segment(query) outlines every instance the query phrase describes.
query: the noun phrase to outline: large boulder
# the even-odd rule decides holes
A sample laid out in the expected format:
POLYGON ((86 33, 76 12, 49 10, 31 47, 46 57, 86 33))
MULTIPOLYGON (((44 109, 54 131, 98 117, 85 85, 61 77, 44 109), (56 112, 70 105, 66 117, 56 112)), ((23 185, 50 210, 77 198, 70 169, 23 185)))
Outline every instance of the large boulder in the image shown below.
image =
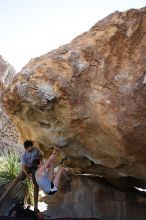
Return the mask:
POLYGON ((7 114, 3 108, 1 102, 1 97, 6 88, 7 88, 16 74, 16 72, 14 68, 1 56, 0 57, 0 150, 4 153, 15 150, 15 151, 20 152, 22 151, 22 146, 19 142, 18 140, 19 138, 18 132, 12 121, 7 114))
POLYGON ((46 158, 50 148, 56 145, 61 149, 63 156, 67 158, 65 162, 66 166, 80 168, 81 172, 97 174, 104 177, 117 177, 115 178, 130 176, 140 179, 146 180, 146 174, 145 170, 146 162, 146 140, 145 136, 146 128, 146 34, 146 8, 138 10, 134 9, 124 12, 116 12, 95 24, 88 32, 84 33, 76 38, 70 43, 37 58, 31 60, 15 78, 6 91, 3 100, 3 104, 7 112, 11 117, 21 134, 22 139, 30 138, 37 141, 46 158))

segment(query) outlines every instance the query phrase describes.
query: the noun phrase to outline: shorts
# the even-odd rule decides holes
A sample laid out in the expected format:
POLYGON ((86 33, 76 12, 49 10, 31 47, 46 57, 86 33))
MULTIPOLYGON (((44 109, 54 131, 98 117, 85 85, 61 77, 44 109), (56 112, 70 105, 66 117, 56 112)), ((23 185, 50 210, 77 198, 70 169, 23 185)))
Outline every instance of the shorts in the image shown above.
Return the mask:
POLYGON ((51 182, 51 185, 50 190, 47 194, 51 195, 55 194, 58 190, 56 186, 55 186, 53 182, 51 182))

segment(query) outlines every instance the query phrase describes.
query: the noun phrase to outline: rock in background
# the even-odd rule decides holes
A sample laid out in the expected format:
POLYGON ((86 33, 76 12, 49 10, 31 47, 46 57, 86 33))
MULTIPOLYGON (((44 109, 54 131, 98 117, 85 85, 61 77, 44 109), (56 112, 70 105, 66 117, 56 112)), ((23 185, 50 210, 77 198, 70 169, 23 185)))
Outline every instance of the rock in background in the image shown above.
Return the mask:
POLYGON ((5 152, 12 151, 21 152, 22 150, 22 146, 19 142, 18 144, 18 132, 15 127, 10 118, 7 114, 2 107, 1 101, 1 97, 4 91, 9 85, 16 74, 16 72, 12 66, 6 61, 4 59, 1 55, 0 57, 0 151, 3 153, 7 153, 5 152))

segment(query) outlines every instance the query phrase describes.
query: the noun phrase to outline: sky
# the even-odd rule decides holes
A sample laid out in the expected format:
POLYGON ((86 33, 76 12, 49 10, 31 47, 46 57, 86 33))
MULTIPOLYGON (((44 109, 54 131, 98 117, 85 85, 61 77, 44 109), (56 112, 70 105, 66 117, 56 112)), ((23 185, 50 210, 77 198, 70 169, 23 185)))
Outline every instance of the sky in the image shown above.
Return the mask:
POLYGON ((103 18, 109 14, 117 10, 122 11, 132 8, 140 8, 146 6, 146 0, 0 0, 0 27, 1 31, 0 36, 0 54, 14 67, 17 72, 21 70, 21 68, 27 64, 31 58, 37 57, 42 55, 62 45, 70 42, 74 38, 84 32, 89 30, 97 21, 103 18))

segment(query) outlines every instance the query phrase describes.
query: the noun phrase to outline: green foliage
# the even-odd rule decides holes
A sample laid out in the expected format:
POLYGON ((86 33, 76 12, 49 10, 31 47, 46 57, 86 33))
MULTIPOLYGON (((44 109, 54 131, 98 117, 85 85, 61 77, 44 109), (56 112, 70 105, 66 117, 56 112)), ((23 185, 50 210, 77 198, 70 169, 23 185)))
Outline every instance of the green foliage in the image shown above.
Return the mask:
POLYGON ((5 179, 9 181, 10 181, 15 178, 18 174, 20 170, 19 161, 19 155, 11 153, 7 154, 7 155, 2 157, 0 171, 0 175, 1 179, 5 179))
MULTIPOLYGON (((0 189, 4 189, 5 190, 8 186, 16 177, 19 173, 21 169, 20 167, 19 160, 20 162, 20 157, 18 154, 14 153, 8 153, 4 156, 1 156, 0 159, 0 189)), ((18 184, 11 194, 11 196, 20 200, 25 200, 25 202, 30 204, 33 205, 33 182, 27 179, 25 181, 18 183, 18 184)))
POLYGON ((26 192, 24 200, 26 200, 24 202, 31 205, 34 205, 34 195, 33 197, 34 187, 32 181, 31 181, 27 179, 24 181, 24 183, 26 187, 26 192))

